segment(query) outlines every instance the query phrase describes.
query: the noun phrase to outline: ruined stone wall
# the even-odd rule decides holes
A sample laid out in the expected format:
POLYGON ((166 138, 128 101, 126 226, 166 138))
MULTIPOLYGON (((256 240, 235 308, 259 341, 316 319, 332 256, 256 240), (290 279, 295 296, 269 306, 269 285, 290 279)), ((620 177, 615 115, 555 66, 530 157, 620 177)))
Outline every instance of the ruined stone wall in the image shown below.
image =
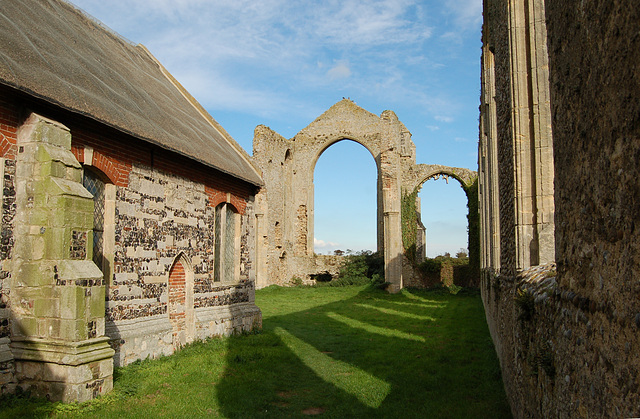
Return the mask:
POLYGON ((256 198, 262 226, 258 236, 262 239, 260 263, 257 284, 261 287, 273 284, 286 285, 294 278, 310 281, 312 275, 335 271, 335 265, 328 259, 316 257, 313 252, 314 210, 313 180, 315 164, 322 153, 336 141, 351 140, 360 143, 372 154, 378 169, 378 250, 388 252, 386 258, 394 268, 393 281, 400 289, 402 279, 400 265, 402 254, 399 219, 400 190, 403 159, 415 157, 415 150, 408 131, 391 111, 385 111, 378 117, 359 107, 350 100, 344 99, 333 106, 291 139, 286 139, 263 125, 256 128, 254 138, 253 162, 261 169, 265 185, 256 198))
POLYGON ((334 105, 291 139, 286 139, 267 127, 257 126, 254 136, 253 162, 261 169, 265 185, 256 197, 260 246, 258 250, 257 284, 260 288, 273 284, 288 285, 293 277, 309 282, 313 275, 336 269, 329 259, 317 257, 313 252, 314 202, 313 180, 315 164, 322 153, 334 143, 344 140, 354 141, 364 146, 374 158, 378 171, 377 227, 378 251, 384 255, 386 281, 390 283, 390 290, 396 292, 405 286, 412 284, 414 273, 418 221, 415 210, 408 210, 407 196, 412 196, 413 203, 408 204, 414 209, 418 191, 423 182, 436 175, 452 175, 466 188, 470 187, 478 176, 472 170, 434 165, 416 164, 415 147, 409 131, 392 111, 383 111, 379 117, 363 109, 350 100, 344 99, 334 105), (412 237, 406 241, 403 232, 408 225, 412 237))
POLYGON ((503 1, 485 1, 485 24, 483 28, 483 41, 493 53, 495 69, 495 83, 498 87, 495 92, 495 97, 497 136, 494 140, 497 145, 497 152, 498 162, 497 166, 498 178, 497 185, 499 190, 491 192, 498 194, 499 198, 500 250, 500 271, 507 275, 515 275, 516 257, 514 182, 514 166, 512 122, 511 117, 512 109, 510 60, 509 41, 509 19, 507 11, 508 3, 503 1))
MULTIPOLYGON (((640 40, 637 34, 640 13, 634 1, 572 1, 512 0, 505 2, 485 0, 483 41, 495 56, 498 145, 507 156, 510 147, 502 147, 501 138, 522 134, 507 122, 518 117, 508 105, 514 102, 513 82, 515 62, 527 56, 535 58, 548 50, 549 88, 553 135, 553 171, 555 218, 554 248, 557 265, 549 263, 519 269, 517 262, 510 259, 511 252, 502 249, 499 274, 488 268, 484 273, 482 291, 488 324, 502 368, 504 385, 515 417, 640 417, 640 360, 638 356, 640 321, 640 234, 637 227, 640 210, 640 186, 638 181, 640 150, 640 40), (533 38, 549 35, 544 47, 523 49, 514 44, 514 32, 524 29, 533 38), (520 7, 528 21, 517 20, 508 12, 520 7), (545 34, 540 32, 540 23, 546 21, 545 34), (539 17, 539 10, 546 12, 546 19, 539 17)), ((500 245, 518 243, 517 219, 528 215, 518 204, 520 197, 517 185, 503 190, 503 175, 511 182, 508 169, 500 167, 500 245), (513 215, 517 225, 504 224, 513 215)), ((513 147, 513 162, 522 161, 521 151, 513 147)), ((531 66, 527 77, 534 78, 538 68, 531 66)), ((549 244, 539 239, 541 253, 549 244)))

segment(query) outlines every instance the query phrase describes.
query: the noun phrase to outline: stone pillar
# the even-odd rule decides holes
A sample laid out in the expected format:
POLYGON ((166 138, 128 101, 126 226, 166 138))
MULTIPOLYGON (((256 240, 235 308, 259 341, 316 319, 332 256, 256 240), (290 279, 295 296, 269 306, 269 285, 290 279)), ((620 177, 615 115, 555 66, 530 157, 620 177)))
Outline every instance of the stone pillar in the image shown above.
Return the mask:
POLYGON ((93 203, 91 194, 82 186, 82 168, 71 152, 71 134, 65 126, 32 113, 18 132, 18 146, 16 184, 16 211, 15 246, 11 295, 12 314, 11 347, 16 363, 16 377, 18 386, 54 400, 71 401, 85 401, 112 389, 113 353, 105 333, 105 287, 102 273, 92 260, 93 203))
POLYGON ((404 250, 402 236, 400 187, 398 173, 399 169, 400 171, 397 153, 397 149, 391 147, 381 154, 381 165, 380 172, 382 180, 382 203, 384 214, 384 244, 385 280, 391 284, 388 291, 392 293, 400 291, 403 287, 403 266, 404 250))
POLYGON ((391 284, 388 291, 392 293, 400 291, 403 287, 403 281, 402 272, 404 252, 403 250, 402 239, 401 217, 399 211, 390 211, 384 213, 385 243, 385 280, 391 284))

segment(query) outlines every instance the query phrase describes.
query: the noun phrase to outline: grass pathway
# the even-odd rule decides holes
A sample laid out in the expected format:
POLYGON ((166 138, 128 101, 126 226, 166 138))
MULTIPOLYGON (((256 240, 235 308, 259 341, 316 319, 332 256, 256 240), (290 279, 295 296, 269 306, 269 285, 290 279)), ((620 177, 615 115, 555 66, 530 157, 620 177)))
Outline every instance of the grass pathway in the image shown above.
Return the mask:
POLYGON ((5 406, 0 412, 0 417, 38 416, 125 417, 213 417, 278 418, 287 417, 376 418, 509 418, 510 414, 502 386, 498 364, 488 332, 479 295, 406 290, 394 295, 363 286, 335 288, 286 288, 272 287, 256 292, 256 302, 263 312, 263 333, 196 343, 172 356, 153 361, 142 361, 116 371, 115 391, 95 401, 80 405, 69 405, 13 398, 3 399, 5 406))

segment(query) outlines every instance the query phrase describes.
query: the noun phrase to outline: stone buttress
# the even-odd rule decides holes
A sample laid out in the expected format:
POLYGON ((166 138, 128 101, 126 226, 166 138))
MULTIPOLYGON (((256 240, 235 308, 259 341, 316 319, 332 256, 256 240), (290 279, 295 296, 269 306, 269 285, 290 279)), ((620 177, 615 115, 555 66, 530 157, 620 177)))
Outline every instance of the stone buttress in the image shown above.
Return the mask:
POLYGON ((16 181, 16 202, 15 247, 11 299, 12 315, 11 348, 15 361, 15 377, 19 387, 30 389, 39 395, 48 395, 51 399, 67 401, 84 401, 109 391, 113 383, 113 352, 105 335, 105 291, 103 275, 92 260, 93 197, 82 185, 82 168, 71 152, 71 134, 65 126, 32 113, 19 130, 16 181))

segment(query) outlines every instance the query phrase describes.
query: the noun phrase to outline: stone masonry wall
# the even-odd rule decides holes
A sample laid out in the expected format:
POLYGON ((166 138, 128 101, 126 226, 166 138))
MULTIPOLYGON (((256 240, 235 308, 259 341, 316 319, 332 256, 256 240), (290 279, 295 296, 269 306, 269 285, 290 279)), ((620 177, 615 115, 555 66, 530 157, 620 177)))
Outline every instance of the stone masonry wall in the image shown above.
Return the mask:
MULTIPOLYGON (((239 187, 223 175, 207 176, 206 170, 193 168, 193 163, 155 149, 153 156, 147 155, 147 162, 155 167, 120 160, 123 153, 113 147, 113 142, 107 147, 102 138, 92 137, 83 130, 74 143, 75 152, 82 160, 85 147, 92 147, 94 158, 104 155, 109 164, 102 166, 130 168, 125 181, 116 186, 114 268, 107 298, 107 333, 112 339, 112 346, 116 351, 116 365, 123 365, 141 357, 169 354, 175 349, 171 324, 168 319, 168 273, 177 256, 182 253, 190 262, 193 275, 193 306, 196 310, 193 321, 201 337, 230 333, 239 328, 248 330, 259 323, 259 312, 253 303, 254 284, 250 279, 253 230, 249 224, 253 211, 250 186, 239 187), (240 277, 233 283, 214 282, 214 207, 228 200, 240 214, 241 225, 240 250, 240 277), (246 308, 235 313, 219 311, 220 315, 213 315, 214 321, 226 326, 211 325, 211 319, 200 325, 198 312, 229 307, 242 304, 246 308), (247 319, 231 327, 233 318, 247 319)), ((127 155, 144 154, 139 149, 127 155)), ((206 313, 202 315, 208 319, 213 316, 206 313)), ((189 336, 188 342, 196 336, 189 336)))
MULTIPOLYGON (((67 113, 4 87, 0 87, 0 148, 4 171, 3 212, 0 248, 3 257, 0 275, 0 296, 4 300, 10 289, 10 263, 12 239, 12 174, 15 166, 16 142, 15 133, 27 111, 35 110, 63 123, 70 128, 72 136, 72 152, 78 161, 102 174, 106 183, 113 185, 112 226, 115 238, 109 268, 112 275, 107 276, 106 331, 116 352, 115 365, 123 365, 137 359, 172 353, 176 348, 172 339, 172 329, 167 310, 169 269, 180 254, 186 259, 191 297, 193 302, 189 341, 261 326, 261 314, 254 302, 254 268, 252 262, 255 254, 254 199, 255 187, 225 174, 93 122, 67 113), (238 213, 239 235, 237 251, 239 277, 229 283, 215 282, 213 278, 214 208, 222 203, 229 203, 238 213)), ((9 336, 0 336, 0 386, 13 382, 13 362, 9 345, 9 336)), ((4 324, 9 325, 11 312, 7 302, 0 306, 0 334, 4 324)))
POLYGON ((495 55, 497 120, 500 158, 500 227, 502 251, 498 275, 489 269, 484 272, 481 289, 489 327, 502 369, 504 384, 514 417, 611 418, 640 416, 640 360, 637 349, 640 345, 640 233, 638 223, 640 208, 640 38, 637 31, 640 14, 636 2, 630 0, 594 1, 511 0, 507 2, 484 0, 483 41, 495 55), (546 23, 553 139, 555 226, 555 263, 529 267, 518 272, 505 245, 514 243, 514 227, 509 218, 523 216, 511 203, 515 197, 508 162, 523 156, 508 156, 513 113, 510 107, 512 63, 531 52, 513 48, 513 31, 525 29, 532 38, 539 35, 534 26, 546 23), (509 11, 521 7, 526 11, 545 9, 546 19, 534 21, 528 29, 517 19, 510 21, 509 11))
POLYGON ((485 1, 485 24, 483 28, 483 38, 493 52, 495 63, 496 86, 501 87, 496 90, 495 100, 496 104, 497 124, 498 173, 499 177, 498 189, 499 199, 499 222, 501 230, 500 245, 501 268, 505 274, 515 274, 515 259, 516 255, 515 242, 515 218, 514 187, 513 140, 511 114, 512 100, 511 96, 510 53, 507 2, 503 1, 485 1))
POLYGON ((6 99, 4 95, 0 95, 0 158, 0 172, 2 176, 0 183, 2 193, 1 206, 0 249, 0 393, 8 388, 12 388, 14 380, 14 367, 13 356, 9 348, 10 338, 10 286, 11 276, 10 263, 14 243, 13 232, 13 222, 15 215, 15 189, 14 182, 15 174, 16 132, 18 124, 18 115, 16 111, 6 99))
MULTIPOLYGON (((548 24, 551 96, 556 162, 556 223, 557 227, 556 242, 559 285, 574 293, 580 298, 596 303, 597 310, 587 319, 592 322, 596 343, 587 357, 597 356, 605 370, 594 374, 596 400, 610 416, 640 416, 640 360, 637 350, 640 345, 640 223, 640 72, 640 10, 635 0, 613 0, 606 2, 588 1, 546 2, 548 24)), ((576 389, 576 398, 586 396, 584 389, 576 389)))

